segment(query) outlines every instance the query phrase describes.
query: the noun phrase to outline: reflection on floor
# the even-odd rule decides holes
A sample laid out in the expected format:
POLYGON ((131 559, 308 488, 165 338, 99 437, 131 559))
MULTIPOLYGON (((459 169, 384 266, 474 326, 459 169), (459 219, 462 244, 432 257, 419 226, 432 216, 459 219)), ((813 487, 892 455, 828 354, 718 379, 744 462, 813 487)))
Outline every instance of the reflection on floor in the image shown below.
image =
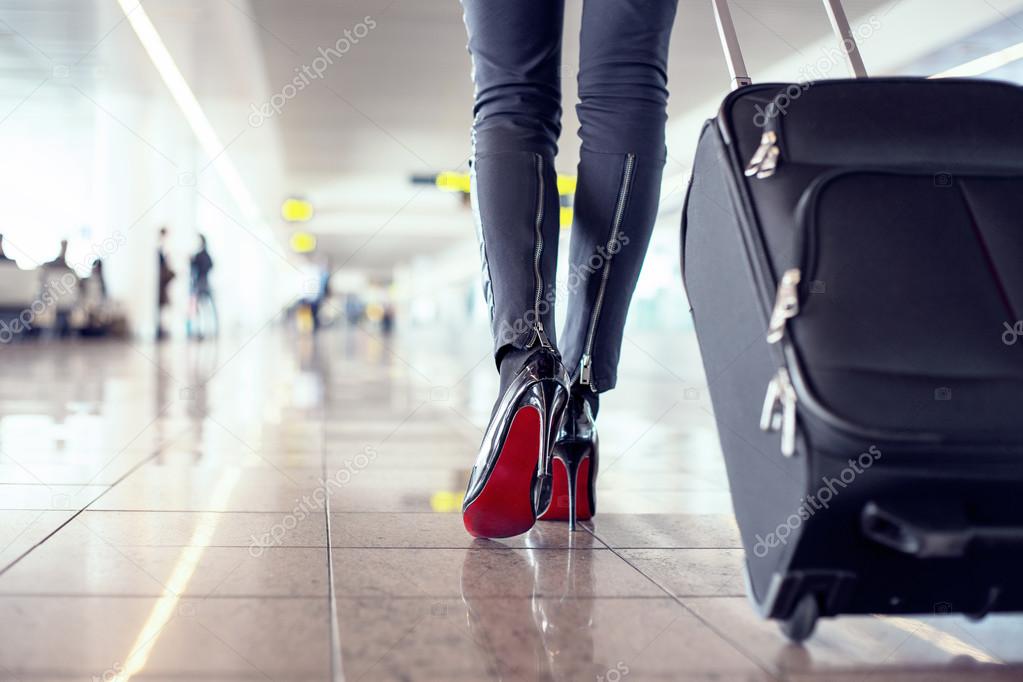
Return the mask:
POLYGON ((976 625, 960 618, 849 618, 824 623, 806 649, 787 646, 773 625, 760 622, 743 596, 740 547, 692 334, 628 339, 620 389, 603 403, 599 515, 590 528, 570 537, 563 525, 541 523, 528 535, 501 542, 472 541, 455 511, 496 387, 485 340, 418 337, 388 344, 366 331, 327 334, 314 342, 271 330, 255 336, 199 345, 93 344, 3 346, 0 397, 0 680, 42 679, 557 680, 1023 680, 1023 617, 994 617, 976 625))

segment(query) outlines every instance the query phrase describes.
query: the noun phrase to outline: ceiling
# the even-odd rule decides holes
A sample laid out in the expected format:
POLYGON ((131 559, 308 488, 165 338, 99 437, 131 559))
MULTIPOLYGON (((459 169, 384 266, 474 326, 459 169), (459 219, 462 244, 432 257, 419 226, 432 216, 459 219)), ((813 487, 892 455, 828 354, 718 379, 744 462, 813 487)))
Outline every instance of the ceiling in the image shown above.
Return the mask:
MULTIPOLYGON (((454 0, 145 0, 143 4, 268 221, 282 238, 288 230, 275 215, 281 199, 292 194, 309 197, 318 211, 310 226, 333 263, 377 271, 473 237, 467 212, 459 198, 408 181, 411 175, 463 168, 469 154, 472 93, 460 5, 454 0), (303 90, 289 93, 286 84, 347 32, 365 35, 303 90), (286 92, 280 111, 254 127, 251 112, 286 92)), ((91 148, 97 118, 111 122, 116 144, 151 147, 146 152, 200 172, 209 165, 115 0, 0 0, 0 137, 56 144, 63 149, 91 148)), ((948 68, 1018 40, 1023 0, 845 0, 853 24, 879 16, 882 28, 862 48, 873 73, 948 68), (980 40, 977 33, 991 26, 1002 27, 980 40)), ((709 0, 681 0, 670 56, 669 177, 685 175, 700 119, 711 113, 728 83, 709 0)), ((796 78, 799 65, 814 62, 828 39, 828 22, 819 0, 732 0, 733 13, 754 78, 796 78)), ((578 51, 577 28, 583 0, 567 0, 563 137, 559 171, 572 173, 577 157, 574 69, 578 51)), ((112 170, 108 183, 124 180, 112 170)))

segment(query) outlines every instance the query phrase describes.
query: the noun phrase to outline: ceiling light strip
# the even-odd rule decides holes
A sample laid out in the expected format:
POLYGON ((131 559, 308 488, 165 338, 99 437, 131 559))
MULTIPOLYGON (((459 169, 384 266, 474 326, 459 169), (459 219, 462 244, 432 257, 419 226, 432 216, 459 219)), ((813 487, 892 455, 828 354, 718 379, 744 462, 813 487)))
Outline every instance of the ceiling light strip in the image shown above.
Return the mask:
POLYGON ((1023 42, 996 52, 984 56, 930 77, 933 79, 975 77, 991 72, 1015 62, 1023 59, 1023 42))
POLYGON ((260 217, 258 208, 236 167, 230 159, 225 147, 149 17, 138 0, 118 0, 119 5, 172 96, 184 115, 206 155, 210 158, 230 194, 247 220, 256 222, 260 217))

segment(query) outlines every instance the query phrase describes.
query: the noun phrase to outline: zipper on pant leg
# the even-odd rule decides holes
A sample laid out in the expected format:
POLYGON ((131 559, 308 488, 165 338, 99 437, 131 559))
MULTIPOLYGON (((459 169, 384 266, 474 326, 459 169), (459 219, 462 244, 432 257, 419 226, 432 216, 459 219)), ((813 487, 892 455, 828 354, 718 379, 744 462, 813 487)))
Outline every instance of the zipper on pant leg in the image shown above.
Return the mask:
POLYGON ((535 336, 527 346, 531 347, 538 341, 544 348, 551 349, 552 347, 546 335, 540 315, 540 308, 544 292, 544 282, 542 274, 542 259, 544 242, 543 237, 543 224, 545 204, 545 190, 543 160, 541 155, 535 154, 537 177, 537 206, 535 216, 534 274, 535 278, 534 321, 535 336))
POLYGON ((612 260, 630 190, 635 161, 635 153, 628 153, 626 157, 625 166, 609 237, 606 247, 607 251, 606 259, 602 269, 602 276, 590 321, 584 351, 581 359, 579 381, 581 385, 589 386, 596 393, 596 387, 591 384, 592 354, 595 332, 601 311, 610 273, 611 260, 612 260))

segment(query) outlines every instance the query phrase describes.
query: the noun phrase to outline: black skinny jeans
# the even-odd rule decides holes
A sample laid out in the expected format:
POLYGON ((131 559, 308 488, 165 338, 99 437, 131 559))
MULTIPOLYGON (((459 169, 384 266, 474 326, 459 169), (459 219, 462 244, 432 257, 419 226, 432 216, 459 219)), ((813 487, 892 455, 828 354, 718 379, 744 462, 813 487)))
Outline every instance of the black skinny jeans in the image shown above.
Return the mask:
MULTIPOLYGON (((572 376, 598 392, 614 388, 626 315, 648 245, 656 215, 665 156, 668 45, 678 0, 584 0, 578 77, 581 150, 570 249, 568 319, 559 345, 572 376)), ((561 126, 560 74, 564 0, 462 0, 476 87, 473 131, 472 196, 484 272, 484 291, 490 310, 497 355, 509 346, 522 349, 537 343, 537 323, 541 324, 549 340, 554 343, 555 276, 559 229, 559 201, 554 163, 561 126)))

